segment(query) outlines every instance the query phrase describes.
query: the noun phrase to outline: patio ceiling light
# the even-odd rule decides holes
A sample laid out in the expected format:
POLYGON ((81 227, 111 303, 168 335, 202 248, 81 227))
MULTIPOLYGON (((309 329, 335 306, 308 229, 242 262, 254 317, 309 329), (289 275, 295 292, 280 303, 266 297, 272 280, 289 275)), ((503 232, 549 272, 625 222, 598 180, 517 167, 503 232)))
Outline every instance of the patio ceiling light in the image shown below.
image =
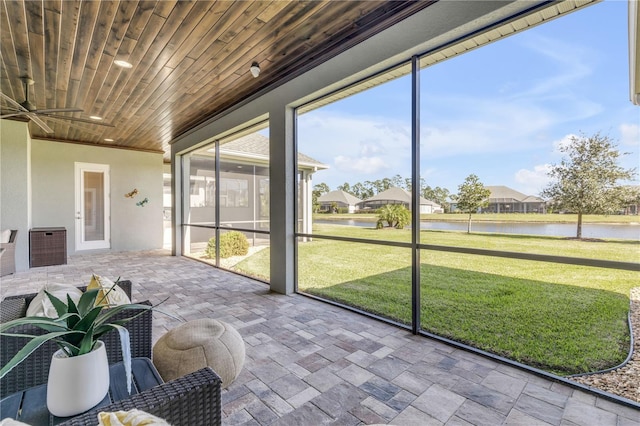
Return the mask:
POLYGON ((122 60, 115 60, 114 63, 116 65, 123 68, 127 68, 128 69, 133 67, 134 66, 130 63, 126 61, 122 60))
POLYGON ((253 77, 256 78, 259 76, 261 70, 259 65, 257 62, 253 62, 250 68, 250 71, 253 77))

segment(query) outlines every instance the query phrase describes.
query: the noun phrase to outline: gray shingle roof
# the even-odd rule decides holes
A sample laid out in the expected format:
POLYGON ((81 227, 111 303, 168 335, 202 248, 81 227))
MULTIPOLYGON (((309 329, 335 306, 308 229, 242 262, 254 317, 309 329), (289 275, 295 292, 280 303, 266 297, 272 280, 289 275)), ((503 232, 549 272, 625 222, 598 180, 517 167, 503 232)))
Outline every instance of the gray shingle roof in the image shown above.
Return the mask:
POLYGON ((490 202, 501 202, 522 201, 529 196, 505 186, 486 186, 485 188, 491 191, 489 198, 490 202))
POLYGON ((524 199, 520 201, 525 202, 543 202, 545 201, 541 198, 536 196, 528 196, 524 199))
POLYGON ((341 190, 334 190, 322 195, 318 198, 318 202, 340 202, 344 203, 348 205, 354 205, 360 202, 361 200, 353 195, 341 190))
MULTIPOLYGON (((220 153, 228 155, 239 154, 252 157, 258 159, 269 159, 269 138, 258 133, 254 133, 239 138, 227 143, 225 143, 221 146, 220 153)), ((298 154, 298 160, 299 164, 316 167, 319 169, 327 169, 328 166, 300 152, 298 154)))
MULTIPOLYGON (((398 201, 411 204, 411 193, 401 188, 396 187, 392 187, 371 197, 363 201, 384 201, 388 200, 393 201, 398 201)), ((437 203, 426 199, 424 197, 420 197, 420 205, 430 205, 440 207, 437 203)))

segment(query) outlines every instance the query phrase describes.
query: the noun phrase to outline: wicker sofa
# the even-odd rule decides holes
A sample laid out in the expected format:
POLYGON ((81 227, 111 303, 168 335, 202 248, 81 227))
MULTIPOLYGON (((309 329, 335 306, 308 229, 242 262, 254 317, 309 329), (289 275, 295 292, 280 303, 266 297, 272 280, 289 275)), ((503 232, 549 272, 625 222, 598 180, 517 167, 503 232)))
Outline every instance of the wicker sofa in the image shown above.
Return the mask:
POLYGON ((3 276, 15 273, 15 249, 17 233, 17 230, 11 230, 9 241, 6 243, 0 243, 0 249, 2 249, 0 256, 0 276, 3 276))
MULTIPOLYGON (((108 411, 129 410, 135 408, 145 411, 165 419, 174 426, 210 426, 221 425, 221 379, 213 370, 208 367, 144 391, 127 399, 94 409, 61 423, 66 426, 96 424, 98 411, 108 411)), ((5 376, 0 382, 0 397, 4 397, 18 391, 47 382, 51 356, 58 348, 54 343, 50 342, 41 347, 5 376)), ((151 359, 152 351, 152 311, 140 310, 141 315, 125 324, 130 333, 132 357, 145 357, 151 359)), ((25 316, 26 308, 37 293, 9 297, 0 302, 0 323, 25 316)), ((5 365, 24 344, 23 339, 12 337, 0 336, 0 365, 5 365)), ((105 342, 110 363, 122 362, 122 357, 118 334, 113 331, 100 338, 105 342)), ((45 333, 32 326, 13 327, 12 331, 20 330, 28 335, 45 333)), ((131 299, 131 281, 119 281, 119 284, 131 299)), ((139 313, 134 310, 120 312, 115 318, 125 318, 139 313)), ((139 303, 150 305, 148 301, 139 303)))

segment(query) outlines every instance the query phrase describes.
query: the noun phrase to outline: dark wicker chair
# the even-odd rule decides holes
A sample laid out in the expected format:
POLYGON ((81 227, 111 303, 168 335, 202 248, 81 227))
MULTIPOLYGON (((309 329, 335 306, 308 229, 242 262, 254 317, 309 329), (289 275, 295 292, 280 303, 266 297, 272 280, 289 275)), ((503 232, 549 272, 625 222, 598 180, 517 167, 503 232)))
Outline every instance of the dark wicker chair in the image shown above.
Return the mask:
MULTIPOLYGON (((58 347, 55 343, 50 341, 41 346, 24 361, 18 365, 0 380, 0 398, 25 389, 47 382, 51 358, 58 347)), ((124 310, 113 318, 120 319, 127 318, 142 312, 140 316, 128 322, 125 326, 129 330, 131 342, 131 357, 145 357, 150 359, 152 354, 152 311, 138 310, 124 310)), ((28 295, 10 296, 0 302, 0 323, 25 316, 26 308, 37 293, 27 294, 28 295)), ((0 336, 0 365, 5 365, 24 345, 26 339, 6 336, 0 336)), ((113 331, 106 334, 100 339, 104 341, 107 350, 108 358, 111 364, 122 361, 121 347, 118 333, 113 331)), ((30 335, 40 335, 46 332, 31 325, 25 325, 11 329, 11 332, 23 333, 30 335)), ((120 281, 119 285, 131 298, 131 281, 120 281)), ((151 305, 149 301, 141 302, 141 304, 151 305)), ((81 287, 83 291, 87 288, 81 287)))
MULTIPOLYGON (((97 424, 97 414, 102 411, 110 412, 137 408, 164 419, 174 426, 212 426, 221 425, 221 379, 212 369, 207 367, 179 378, 144 391, 129 398, 106 406, 96 408, 59 424, 66 426, 75 426, 97 424)), ((58 347, 52 343, 42 347, 15 368, 1 380, 1 397, 41 384, 46 383, 52 354, 58 347)), ((152 338, 152 311, 144 311, 142 315, 127 323, 127 327, 130 333, 132 357, 142 357, 151 358, 152 338)), ((5 322, 25 315, 26 308, 37 293, 27 295, 11 296, 0 302, 0 322, 5 322)), ((4 336, 0 336, 0 357, 1 365, 5 365, 23 345, 22 339, 4 336)), ((107 348, 109 362, 113 364, 122 360, 118 333, 110 332, 102 338, 107 348)), ((120 281, 119 284, 131 298, 131 281, 120 281)), ((30 326, 21 330, 31 335, 35 333, 43 334, 40 330, 30 326)), ((135 309, 121 312, 123 318, 136 314, 135 309)), ((140 302, 149 306, 149 302, 140 302)), ((20 327, 11 330, 18 331, 20 327)))
POLYGON ((221 425, 221 378, 211 369, 207 367, 179 378, 144 391, 127 399, 119 401, 107 406, 96 408, 60 424, 59 426, 81 426, 97 424, 98 412, 111 412, 136 408, 164 419, 173 426, 214 426, 221 425))

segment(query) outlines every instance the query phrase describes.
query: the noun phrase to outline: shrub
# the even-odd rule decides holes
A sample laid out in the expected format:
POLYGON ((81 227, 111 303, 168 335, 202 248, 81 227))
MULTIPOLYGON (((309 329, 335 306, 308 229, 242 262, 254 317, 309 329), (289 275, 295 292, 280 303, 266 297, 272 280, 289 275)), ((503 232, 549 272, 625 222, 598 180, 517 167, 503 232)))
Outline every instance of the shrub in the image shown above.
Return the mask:
MULTIPOLYGON (((242 256, 248 254, 249 247, 249 243, 245 235, 237 230, 223 233, 220 237, 220 258, 227 258, 233 256, 242 256)), ((206 253, 209 258, 215 258, 216 241, 214 236, 208 242, 206 250, 206 253)))
POLYGON ((378 220, 376 225, 376 229, 380 229, 384 227, 384 222, 386 222, 389 227, 394 227, 398 229, 402 229, 411 222, 410 211, 400 204, 388 204, 377 210, 378 220))

